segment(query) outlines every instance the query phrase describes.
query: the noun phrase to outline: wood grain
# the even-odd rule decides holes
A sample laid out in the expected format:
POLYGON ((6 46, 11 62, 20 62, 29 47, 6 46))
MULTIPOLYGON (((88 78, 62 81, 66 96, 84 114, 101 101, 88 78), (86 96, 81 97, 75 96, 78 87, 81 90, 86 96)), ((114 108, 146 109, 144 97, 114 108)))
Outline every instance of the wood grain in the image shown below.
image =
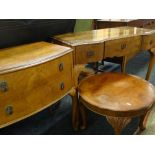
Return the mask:
POLYGON ((148 35, 144 35, 142 41, 142 50, 149 50, 154 47, 155 47, 155 34, 152 34, 148 35))
MULTIPOLYGON (((80 103, 83 103, 86 107, 92 111, 101 115, 106 116, 107 120, 112 126, 114 128, 115 134, 121 134, 122 129, 130 122, 133 117, 140 117, 140 121, 139 126, 140 130, 144 130, 148 114, 148 113, 153 106, 155 102, 155 87, 151 84, 144 80, 138 77, 130 75, 118 73, 104 73, 102 74, 94 75, 87 78, 81 81, 78 88, 80 97, 80 103)), ((83 128, 87 127, 86 126, 86 120, 84 107, 80 106, 81 112, 82 112, 81 117, 83 118, 82 123, 83 121, 83 128)))
POLYGON ((105 42, 105 58, 108 57, 115 57, 113 56, 120 57, 125 55, 129 55, 133 53, 139 52, 141 48, 141 37, 139 36, 135 36, 137 37, 131 37, 127 38, 119 39, 114 40, 105 42))
POLYGON ((103 115, 113 116, 118 117, 124 117, 135 116, 140 115, 147 111, 153 105, 155 101, 155 87, 146 81, 138 77, 125 74, 117 73, 102 73, 104 74, 95 75, 87 78, 81 81, 78 88, 81 98, 85 101, 84 104, 91 110, 103 115))
MULTIPOLYGON (((54 53, 53 59, 43 63, 40 63, 40 59, 38 57, 39 64, 27 68, 23 67, 23 69, 1 74, 0 77, 0 82, 5 81, 8 86, 8 91, 0 91, 0 128, 4 127, 8 125, 16 122, 32 115, 53 104, 69 93, 73 87, 73 61, 71 52, 68 53, 68 47, 65 53, 66 46, 61 57, 59 54, 59 48, 54 53), (12 112, 9 114, 7 111, 9 107, 12 107, 12 112), (56 52, 59 56, 55 55, 56 52)), ((52 51, 46 51, 46 46, 44 51, 46 54, 49 52, 50 59, 52 51)), ((22 62, 22 59, 18 59, 15 63, 18 65, 18 63, 22 62)), ((34 50, 29 50, 31 57, 34 50)), ((34 59, 28 56, 28 50, 26 53, 27 58, 34 59)), ((19 54, 15 49, 14 54, 19 54)), ((9 48, 6 54, 9 55, 9 48)), ((58 46, 59 47, 62 52, 62 47, 58 46)), ((20 54, 23 59, 22 52, 20 54)), ((49 44, 49 45, 54 46, 56 45, 49 44)), ((41 51, 41 57, 43 53, 41 51)), ((6 58, 6 64, 8 59, 6 58)), ((24 57, 25 53, 23 52, 24 57)), ((19 58, 18 56, 15 57, 19 58)))
POLYGON ((76 50, 75 53, 75 64, 86 64, 86 63, 99 61, 103 59, 103 55, 104 51, 103 44, 92 44, 88 45, 83 45, 77 46, 75 50, 76 50))
POLYGON ((111 40, 119 39, 124 38, 132 37, 137 36, 150 35, 155 33, 155 31, 150 29, 139 28, 135 27, 129 27, 128 26, 124 27, 110 28, 94 30, 81 32, 74 33, 70 33, 54 36, 54 38, 53 39, 63 43, 70 46, 75 46, 88 44, 101 43, 111 40))
POLYGON ((54 59, 64 55, 72 51, 72 49, 70 48, 45 42, 37 42, 35 43, 34 43, 18 46, 10 48, 2 49, 0 49, 0 74, 6 73, 18 70, 29 67, 37 65, 54 59))

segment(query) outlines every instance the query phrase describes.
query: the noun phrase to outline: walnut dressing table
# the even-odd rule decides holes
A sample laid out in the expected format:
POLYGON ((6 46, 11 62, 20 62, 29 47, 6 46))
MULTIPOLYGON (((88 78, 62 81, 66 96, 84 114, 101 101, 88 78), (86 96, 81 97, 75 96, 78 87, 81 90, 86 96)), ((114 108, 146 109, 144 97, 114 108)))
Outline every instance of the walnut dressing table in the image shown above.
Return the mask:
MULTIPOLYGON (((53 42, 58 44, 67 46, 72 48, 73 49, 74 71, 74 84, 76 88, 77 88, 78 84, 78 77, 80 73, 79 69, 79 65, 81 68, 81 64, 86 64, 90 62, 96 62, 104 59, 107 58, 119 57, 123 57, 122 70, 124 72, 125 72, 125 68, 127 60, 128 60, 142 50, 149 50, 153 47, 155 47, 155 30, 141 28, 133 27, 119 27, 117 28, 113 28, 101 29, 89 31, 73 33, 64 34, 55 36, 56 37, 51 37, 53 42)), ((75 95, 73 99, 74 99, 73 108, 73 117, 72 115, 73 124, 74 128, 78 128, 76 126, 78 123, 78 112, 79 110, 77 104, 77 96, 79 95, 75 95)), ((81 108, 81 113, 83 113, 82 110, 84 108, 81 108)))
POLYGON ((0 50, 0 128, 4 127, 11 124, 23 119, 36 113, 53 104, 69 93, 70 93, 73 87, 73 81, 72 83, 73 76, 72 49, 67 47, 62 46, 44 42, 39 42, 0 50))
POLYGON ((125 73, 125 69, 126 61, 132 57, 137 53, 142 50, 149 50, 153 47, 155 46, 155 30, 139 28, 135 27, 119 27, 117 28, 111 28, 103 29, 88 31, 58 35, 53 38, 55 43, 68 46, 73 48, 74 65, 81 64, 86 64, 86 63, 99 61, 105 59, 105 58, 120 57, 124 56, 123 69, 125 73))

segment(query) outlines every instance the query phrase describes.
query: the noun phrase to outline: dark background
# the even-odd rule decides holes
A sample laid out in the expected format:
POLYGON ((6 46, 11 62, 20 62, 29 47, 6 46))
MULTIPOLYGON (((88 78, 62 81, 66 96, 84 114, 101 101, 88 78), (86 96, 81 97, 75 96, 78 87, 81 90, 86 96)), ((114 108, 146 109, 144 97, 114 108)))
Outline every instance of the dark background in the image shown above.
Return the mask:
POLYGON ((12 46, 34 42, 39 41, 48 41, 49 37, 53 36, 53 35, 66 33, 71 32, 73 32, 76 20, 74 19, 7 19, 3 20, 0 20, 0 48, 4 48, 12 46))

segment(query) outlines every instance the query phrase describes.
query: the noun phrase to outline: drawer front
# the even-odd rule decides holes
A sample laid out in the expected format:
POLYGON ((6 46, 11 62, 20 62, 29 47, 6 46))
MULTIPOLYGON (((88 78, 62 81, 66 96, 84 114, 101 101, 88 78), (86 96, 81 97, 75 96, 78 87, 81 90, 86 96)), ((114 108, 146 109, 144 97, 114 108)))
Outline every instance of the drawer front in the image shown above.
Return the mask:
POLYGON ((140 52, 141 44, 141 38, 140 36, 136 37, 138 36, 134 37, 126 38, 114 40, 105 42, 105 58, 108 57, 116 57, 114 56, 118 57, 127 55, 138 52, 139 50, 140 52))
POLYGON ((69 92, 72 87, 72 54, 70 53, 64 56, 63 56, 51 61, 33 67, 18 71, 2 75, 0 75, 0 127, 2 127, 27 117, 45 108, 61 98, 69 92))
POLYGON ((153 35, 151 35, 143 36, 142 43, 142 50, 149 50, 153 47, 155 47, 155 34, 153 35))
POLYGON ((76 47, 75 62, 77 64, 85 64, 91 62, 95 62, 103 59, 103 54, 104 52, 103 47, 103 43, 99 43, 101 44, 84 45, 81 45, 76 47))

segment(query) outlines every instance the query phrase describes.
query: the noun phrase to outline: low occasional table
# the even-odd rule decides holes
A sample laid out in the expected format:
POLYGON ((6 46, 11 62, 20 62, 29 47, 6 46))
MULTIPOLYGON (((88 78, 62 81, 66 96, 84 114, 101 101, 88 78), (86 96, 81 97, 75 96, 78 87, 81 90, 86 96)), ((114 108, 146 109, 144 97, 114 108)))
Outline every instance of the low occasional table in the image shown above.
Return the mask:
MULTIPOLYGON (((115 134, 121 134, 122 129, 131 121, 131 118, 139 116, 140 118, 140 122, 139 126, 140 130, 144 130, 145 129, 145 125, 144 121, 148 112, 151 108, 155 102, 155 88, 153 85, 146 81, 138 77, 126 74, 116 73, 102 73, 104 74, 99 74, 91 76, 81 81, 78 88, 80 96, 80 98, 82 102, 87 108, 96 113, 106 116, 107 120, 111 124, 115 131, 115 134)), ((86 117, 81 117, 84 118, 86 117)))

